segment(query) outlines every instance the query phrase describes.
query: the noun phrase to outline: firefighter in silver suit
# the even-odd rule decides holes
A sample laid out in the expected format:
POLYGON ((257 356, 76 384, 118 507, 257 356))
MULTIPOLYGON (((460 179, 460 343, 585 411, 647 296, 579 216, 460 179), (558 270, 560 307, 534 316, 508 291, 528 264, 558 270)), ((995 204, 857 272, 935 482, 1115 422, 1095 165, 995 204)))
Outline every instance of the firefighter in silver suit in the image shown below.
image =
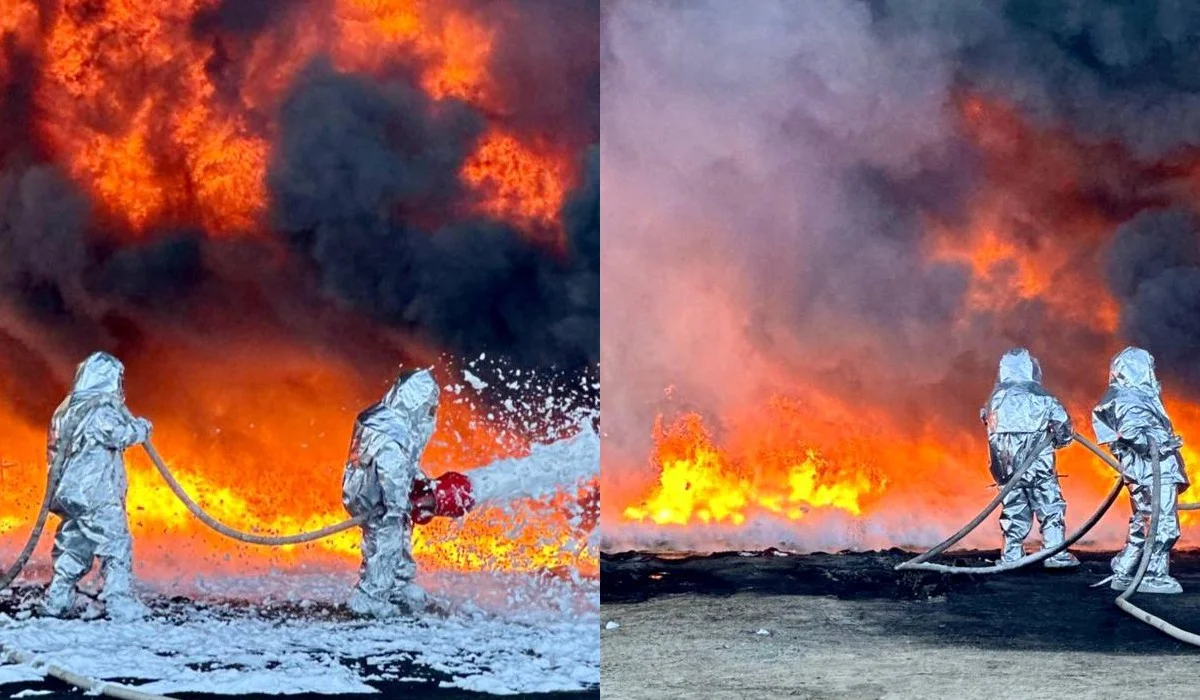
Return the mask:
MULTIPOLYGON (((1031 531, 1035 515, 1041 526, 1042 547, 1049 550, 1064 541, 1066 503, 1062 495, 1055 466, 1055 450, 1069 445, 1073 434, 1070 419, 1062 404, 1042 386, 1040 365, 1025 348, 1017 348, 1007 352, 1000 360, 997 382, 980 414, 981 420, 986 424, 990 454, 990 471, 998 486, 1007 484, 1014 472, 1029 458, 1034 463, 1024 474, 1019 485, 1005 495, 1000 522, 1004 542, 1001 563, 1009 563, 1025 556, 1023 543, 1031 531)), ((1069 551, 1063 551, 1043 561, 1046 568, 1065 568, 1077 566, 1080 562, 1069 551)))
POLYGON ((349 608, 357 614, 375 617, 389 617, 421 609, 426 603, 426 594, 415 582, 416 568, 411 549, 413 522, 412 492, 417 481, 429 481, 420 466, 421 457, 434 431, 440 390, 431 372, 423 369, 402 374, 381 401, 360 413, 355 424, 350 451, 343 475, 343 505, 352 516, 371 514, 371 518, 362 526, 362 561, 359 581, 349 601, 349 608))
POLYGON ((125 620, 143 617, 147 610, 132 594, 132 545, 125 504, 127 485, 123 450, 148 440, 152 425, 143 418, 135 418, 126 407, 123 383, 124 366, 114 356, 98 351, 78 366, 71 392, 53 414, 48 439, 48 466, 54 489, 49 509, 61 518, 52 549, 53 574, 41 612, 49 616, 66 616, 73 608, 77 583, 99 558, 104 581, 101 597, 106 614, 112 619, 125 620))
POLYGON ((1145 576, 1138 588, 1138 592, 1172 594, 1183 592, 1179 582, 1169 574, 1169 554, 1180 535, 1176 497, 1190 485, 1179 449, 1183 444, 1173 427, 1161 400, 1161 387, 1155 375, 1153 357, 1142 348, 1128 347, 1116 355, 1111 362, 1108 390, 1093 411, 1093 426, 1098 443, 1106 446, 1120 464, 1122 475, 1130 495, 1131 515, 1126 546, 1111 562, 1113 574, 1111 588, 1124 591, 1131 583, 1148 536, 1152 536, 1150 559, 1145 576), (1157 450, 1160 467, 1160 505, 1157 531, 1148 535, 1152 504, 1152 460, 1157 450))

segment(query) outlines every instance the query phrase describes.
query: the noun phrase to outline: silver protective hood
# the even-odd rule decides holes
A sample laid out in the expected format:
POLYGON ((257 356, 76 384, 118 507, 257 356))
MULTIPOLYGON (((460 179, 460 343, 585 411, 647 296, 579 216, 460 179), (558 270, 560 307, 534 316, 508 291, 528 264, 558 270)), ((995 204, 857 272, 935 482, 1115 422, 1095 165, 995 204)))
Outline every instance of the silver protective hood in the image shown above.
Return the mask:
POLYGON ((1040 364, 1025 348, 1016 348, 1005 353, 1000 360, 997 378, 997 385, 1018 382, 1030 382, 1040 384, 1042 377, 1040 364))
POLYGON ((124 370, 123 364, 116 357, 104 352, 96 352, 84 360, 77 368, 72 390, 73 395, 84 395, 94 393, 104 393, 111 394, 124 401, 124 388, 123 384, 124 370))
POLYGON ((410 448, 419 452, 423 450, 432 436, 436 425, 436 411, 440 396, 440 389, 430 369, 421 369, 402 373, 383 398, 382 404, 406 419, 408 427, 416 441, 410 448))
POLYGON ((996 384, 980 414, 983 421, 987 424, 989 436, 1018 433, 1028 434, 1051 432, 1055 445, 1060 447, 1070 442, 1072 431, 1069 417, 1061 403, 1041 385, 1041 371, 1039 362, 1025 348, 1016 348, 1007 352, 1000 360, 996 384))
POLYGON ((1093 427, 1098 442, 1107 445, 1122 440, 1141 446, 1148 446, 1149 440, 1154 439, 1159 445, 1168 446, 1174 442, 1173 428, 1161 399, 1161 386, 1156 377, 1153 356, 1145 350, 1135 347, 1127 347, 1115 356, 1110 365, 1109 388, 1093 412, 1093 427))

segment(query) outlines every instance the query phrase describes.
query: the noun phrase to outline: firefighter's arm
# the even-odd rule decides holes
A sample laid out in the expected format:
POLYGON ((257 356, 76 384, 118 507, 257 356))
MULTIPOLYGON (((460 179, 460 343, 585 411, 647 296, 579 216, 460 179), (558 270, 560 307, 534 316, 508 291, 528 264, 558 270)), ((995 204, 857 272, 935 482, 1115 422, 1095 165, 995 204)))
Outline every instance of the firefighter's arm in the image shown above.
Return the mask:
POLYGON ((1067 446, 1073 440, 1073 426, 1069 415, 1060 402, 1055 399, 1051 408, 1050 417, 1050 430, 1054 448, 1061 448, 1067 446))
POLYGON ((411 496, 414 482, 426 479, 418 464, 396 443, 389 443, 381 448, 377 454, 374 461, 387 515, 409 516, 413 506, 411 496))
POLYGON ((111 449, 120 450, 145 442, 149 438, 152 425, 145 419, 135 418, 127 412, 107 404, 97 409, 88 422, 86 429, 88 438, 111 449))

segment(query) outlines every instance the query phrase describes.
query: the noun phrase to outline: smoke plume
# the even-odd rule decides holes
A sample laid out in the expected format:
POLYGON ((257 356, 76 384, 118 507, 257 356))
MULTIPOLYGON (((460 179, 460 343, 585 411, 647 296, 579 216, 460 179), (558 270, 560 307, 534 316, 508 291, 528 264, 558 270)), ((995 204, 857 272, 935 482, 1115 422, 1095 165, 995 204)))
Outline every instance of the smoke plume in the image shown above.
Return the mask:
MULTIPOLYGON (((595 2, 444 3, 421 9, 424 35, 388 38, 388 9, 357 10, 346 3, 224 0, 181 9, 169 17, 133 17, 117 7, 88 8, 76 2, 34 4, 0 23, 0 334, 38 358, 63 382, 80 356, 96 348, 136 355, 167 334, 203 344, 226 333, 281 338, 353 360, 410 361, 408 349, 424 356, 488 354, 509 365, 572 378, 598 362, 599 284, 598 219, 598 159, 588 159, 598 141, 598 10, 595 2), (562 251, 535 239, 525 224, 481 206, 485 194, 465 181, 464 167, 494 132, 561 161, 563 215, 538 226, 562 229, 562 251), (483 84, 471 90, 431 80, 439 70, 483 84), (103 61, 70 62, 72 46, 103 61), (97 149, 91 160, 73 161, 85 147, 97 149), (261 177, 244 175, 261 160, 261 177)), ((57 392, 33 375, 27 393, 57 392)))
POLYGON ((1041 361, 1048 383, 1076 412, 1100 397, 1110 355, 1126 343, 1141 343, 1159 357, 1164 384, 1200 397, 1193 359, 1200 337, 1193 319, 1200 304, 1193 175, 1200 138, 1200 83, 1196 71, 1200 9, 1187 2, 913 2, 871 1, 726 3, 614 2, 606 7, 602 39, 603 331, 601 350, 606 420, 605 495, 631 480, 654 479, 644 466, 654 417, 665 410, 664 393, 704 414, 719 440, 726 417, 779 395, 798 396, 814 407, 832 395, 847 411, 875 417, 845 420, 841 443, 860 433, 928 435, 946 445, 980 435, 977 411, 995 379, 996 361, 1008 347, 1027 346, 1041 361))

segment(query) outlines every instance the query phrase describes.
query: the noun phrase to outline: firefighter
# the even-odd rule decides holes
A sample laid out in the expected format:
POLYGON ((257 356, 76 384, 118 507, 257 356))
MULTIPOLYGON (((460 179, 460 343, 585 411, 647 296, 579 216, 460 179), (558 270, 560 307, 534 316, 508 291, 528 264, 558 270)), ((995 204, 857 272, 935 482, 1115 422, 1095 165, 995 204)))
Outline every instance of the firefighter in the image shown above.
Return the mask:
POLYGON ((1182 593, 1182 586, 1169 573, 1169 554, 1180 535, 1177 508, 1177 496, 1188 488, 1189 483, 1179 449, 1183 444, 1173 427, 1161 400, 1161 387, 1155 375, 1153 358, 1149 352, 1135 347, 1128 347, 1116 355, 1111 362, 1108 390, 1093 411, 1093 426, 1098 443, 1106 446, 1120 464, 1122 475, 1130 495, 1131 511, 1127 542, 1123 550, 1111 560, 1113 589, 1125 590, 1130 586, 1148 537, 1152 537, 1150 559, 1146 573, 1138 588, 1138 592, 1169 594, 1182 593), (1151 515, 1153 479, 1152 464, 1156 451, 1160 467, 1160 505, 1156 532, 1147 534, 1151 515))
MULTIPOLYGON (((1043 548, 1050 549, 1062 543, 1065 536, 1065 514, 1066 508, 1055 467, 1055 450, 1069 445, 1073 434, 1070 419, 1062 404, 1041 385, 1041 369, 1036 359, 1023 347, 1009 351, 1001 358, 996 385, 979 415, 987 427, 992 475, 998 485, 1007 484, 1013 473, 1028 457, 1033 459, 1033 465, 1021 478, 1021 483, 1005 495, 1000 523, 1004 541, 1001 563, 1013 562, 1025 556, 1023 542, 1031 531, 1034 517, 1040 522, 1043 548)), ((1063 551, 1043 561, 1046 568, 1066 568, 1078 566, 1079 560, 1068 551, 1063 551)))
POLYGON ((54 489, 49 509, 61 518, 52 550, 53 574, 41 612, 49 616, 64 616, 73 609, 77 582, 92 568, 95 557, 100 559, 104 581, 101 596, 107 616, 117 620, 137 619, 146 615, 146 608, 132 594, 132 546, 125 503, 127 484, 123 451, 148 440, 152 426, 146 419, 134 417, 126 407, 123 383, 124 366, 114 356, 98 351, 79 364, 71 391, 53 414, 48 436, 48 466, 54 489))

